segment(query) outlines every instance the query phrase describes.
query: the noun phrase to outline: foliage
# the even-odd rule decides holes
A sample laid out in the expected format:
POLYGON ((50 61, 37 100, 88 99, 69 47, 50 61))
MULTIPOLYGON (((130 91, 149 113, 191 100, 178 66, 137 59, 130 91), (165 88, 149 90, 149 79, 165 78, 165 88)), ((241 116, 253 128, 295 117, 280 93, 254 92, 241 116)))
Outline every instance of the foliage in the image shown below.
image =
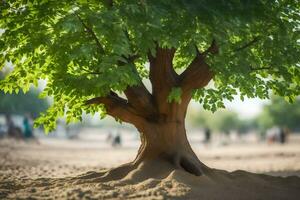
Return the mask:
POLYGON ((231 111, 223 110, 219 110, 214 113, 214 114, 208 111, 202 110, 200 112, 194 113, 194 115, 192 118, 192 122, 194 126, 205 127, 209 128, 215 131, 226 133, 228 133, 232 130, 239 130, 242 125, 243 127, 243 122, 238 117, 237 113, 231 111))
POLYGON ((299 130, 300 126, 299 122, 300 120, 300 100, 298 97, 296 100, 294 104, 291 104, 286 101, 282 98, 278 97, 273 97, 271 103, 265 106, 261 115, 258 117, 257 122, 260 128, 263 129, 271 128, 272 126, 276 126, 287 127, 294 130, 297 129, 299 130))
MULTIPOLYGON (((219 48, 219 53, 215 56, 208 55, 206 61, 214 72, 214 87, 196 90, 193 98, 202 103, 204 108, 214 111, 218 108, 224 107, 223 100, 227 99, 231 100, 235 94, 239 94, 241 98, 248 97, 268 98, 270 90, 279 95, 284 96, 292 100, 300 93, 299 42, 299 14, 300 4, 295 0, 288 1, 284 0, 273 1, 259 0, 232 0, 222 1, 200 0, 176 0, 152 1, 114 0, 112 8, 105 3, 111 1, 89 1, 83 0, 65 1, 30 0, 26 1, 17 0, 13 1, 4 1, 0 5, 0 28, 5 31, 0 37, 0 70, 8 60, 14 64, 14 70, 6 78, 0 82, 0 90, 11 93, 20 89, 27 92, 32 84, 36 86, 39 79, 47 79, 47 85, 42 96, 53 96, 54 104, 38 122, 43 123, 50 129, 55 128, 55 121, 59 116, 66 115, 69 121, 80 119, 83 112, 92 113, 99 111, 105 113, 104 106, 85 106, 84 102, 88 99, 99 96, 106 96, 111 90, 120 93, 130 86, 139 84, 137 72, 144 78, 148 78, 149 73, 145 65, 148 61, 147 57, 148 51, 154 53, 156 43, 163 47, 177 49, 174 61, 174 66, 177 71, 183 70, 196 55, 195 44, 201 52, 206 49, 214 38, 219 48), (133 62, 127 62, 131 55, 138 55, 138 59, 133 62)), ((173 97, 171 92, 171 100, 179 100, 173 97)))
POLYGON ((174 101, 178 103, 181 103, 181 96, 182 92, 181 88, 172 88, 172 89, 168 97, 167 101, 170 102, 174 101))
POLYGON ((18 94, 4 94, 4 92, 0 92, 0 114, 4 114, 8 113, 13 114, 21 114, 23 115, 29 113, 35 117, 39 116, 40 113, 45 111, 48 107, 49 106, 47 101, 46 100, 42 100, 38 98, 38 92, 34 90, 30 90, 28 93, 24 94, 23 92, 19 92, 18 94))

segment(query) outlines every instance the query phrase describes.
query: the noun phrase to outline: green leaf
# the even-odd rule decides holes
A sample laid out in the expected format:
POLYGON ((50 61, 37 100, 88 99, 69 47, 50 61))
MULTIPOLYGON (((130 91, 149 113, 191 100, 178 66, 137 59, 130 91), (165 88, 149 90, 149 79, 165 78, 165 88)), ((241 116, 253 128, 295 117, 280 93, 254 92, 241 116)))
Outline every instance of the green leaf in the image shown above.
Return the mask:
POLYGON ((179 104, 181 103, 181 98, 182 92, 181 88, 177 87, 173 88, 172 88, 167 100, 169 103, 172 103, 173 101, 179 104))

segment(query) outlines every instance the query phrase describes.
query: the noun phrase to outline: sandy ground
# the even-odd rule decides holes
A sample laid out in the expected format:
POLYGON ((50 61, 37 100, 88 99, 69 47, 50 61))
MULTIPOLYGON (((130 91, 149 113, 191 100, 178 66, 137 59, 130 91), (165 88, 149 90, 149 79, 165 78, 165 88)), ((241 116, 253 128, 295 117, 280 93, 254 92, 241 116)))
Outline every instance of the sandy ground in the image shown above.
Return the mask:
POLYGON ((101 145, 97 141, 81 140, 40 139, 39 142, 33 141, 24 142, 5 139, 0 141, 0 199, 201 199, 300 199, 300 136, 292 136, 290 143, 283 145, 262 143, 258 144, 248 143, 223 146, 206 146, 196 142, 191 143, 200 160, 211 167, 228 171, 233 173, 228 173, 224 171, 216 171, 210 175, 198 178, 181 171, 175 170, 157 177, 138 176, 132 174, 125 177, 121 180, 102 181, 101 177, 105 174, 104 168, 111 168, 133 160, 137 151, 136 145, 125 147, 113 148, 108 145, 101 145), (252 173, 267 174, 272 176, 258 175, 252 173), (278 176, 286 178, 274 178, 273 176, 278 176), (234 170, 245 170, 251 173, 234 170))

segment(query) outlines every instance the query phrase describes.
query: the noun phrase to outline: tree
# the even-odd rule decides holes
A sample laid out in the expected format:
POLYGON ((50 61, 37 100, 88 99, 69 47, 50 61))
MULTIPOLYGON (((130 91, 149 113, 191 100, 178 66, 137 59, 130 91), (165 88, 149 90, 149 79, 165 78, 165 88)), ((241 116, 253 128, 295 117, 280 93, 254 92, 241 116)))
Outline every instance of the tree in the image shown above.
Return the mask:
POLYGON ((29 92, 25 94, 21 92, 17 94, 5 94, 2 92, 0 92, 0 114, 20 114, 25 115, 23 114, 29 113, 35 117, 39 116, 40 113, 46 111, 47 107, 48 109, 48 104, 46 100, 42 100, 38 98, 38 92, 34 90, 30 90, 29 92))
POLYGON ((47 85, 42 95, 54 96, 54 104, 37 123, 45 126, 47 130, 55 128, 56 118, 65 114, 68 121, 81 119, 82 112, 91 113, 99 112, 110 115, 118 120, 133 124, 141 134, 141 145, 137 156, 133 162, 111 171, 120 177, 139 166, 146 167, 148 163, 163 164, 197 175, 207 173, 210 169, 199 161, 186 138, 185 121, 186 112, 189 102, 193 99, 202 103, 204 108, 213 111, 220 107, 224 107, 223 100, 227 99, 231 100, 238 92, 242 99, 246 97, 268 98, 270 89, 277 94, 293 100, 300 90, 299 47, 299 4, 295 1, 249 1, 243 0, 213 1, 203 0, 186 1, 182 0, 148 1, 117 0, 97 1, 32 1, 5 2, 1 4, 1 28, 5 30, 1 37, 1 62, 10 61, 14 64, 14 71, 0 84, 0 88, 7 92, 12 92, 20 88, 27 91, 31 84, 37 85, 37 79, 47 79, 47 85), (147 90, 142 81, 149 78, 152 86, 152 91, 147 90), (205 87, 212 79, 214 87, 205 87))
POLYGON ((236 131, 238 128, 238 126, 239 120, 236 114, 237 113, 231 112, 224 112, 218 119, 216 123, 217 126, 219 130, 223 132, 228 134, 231 130, 235 129, 236 131))
MULTIPOLYGON (((28 93, 24 94, 23 92, 20 92, 12 94, 6 94, 2 91, 0 91, 0 114, 21 114, 23 115, 29 113, 35 117, 35 118, 39 116, 41 112, 45 112, 49 106, 49 104, 46 100, 42 100, 38 98, 38 90, 36 90, 32 88, 33 89, 30 89, 28 93)), ((6 74, 7 73, 1 73, 0 71, 0 81, 4 79, 6 74)))
POLYGON ((198 126, 207 127, 216 131, 222 132, 224 133, 228 133, 233 130, 239 130, 242 125, 243 127, 243 122, 239 119, 237 113, 233 112, 234 111, 221 110, 214 113, 208 112, 210 111, 203 111, 205 110, 195 113, 194 119, 192 119, 194 125, 198 126))
POLYGON ((279 97, 273 97, 270 104, 264 106, 263 111, 257 120, 260 127, 264 129, 269 128, 273 126, 288 127, 289 129, 296 130, 300 128, 299 122, 300 116, 300 102, 299 98, 297 98, 294 104, 290 104, 283 99, 279 97))

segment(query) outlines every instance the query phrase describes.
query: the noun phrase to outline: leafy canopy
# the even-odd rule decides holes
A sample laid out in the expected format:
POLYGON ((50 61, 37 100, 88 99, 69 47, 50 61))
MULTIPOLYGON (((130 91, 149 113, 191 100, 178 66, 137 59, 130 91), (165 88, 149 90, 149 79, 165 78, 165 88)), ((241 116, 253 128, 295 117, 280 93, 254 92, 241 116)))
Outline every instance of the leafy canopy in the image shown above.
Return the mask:
MULTIPOLYGON (((198 89, 194 93, 194 99, 203 103, 204 108, 215 111, 218 107, 224 107, 223 100, 227 99, 232 100, 234 95, 239 94, 241 98, 248 97, 268 98, 270 91, 292 100, 300 93, 299 40, 300 23, 299 16, 300 4, 295 0, 280 0, 271 2, 266 0, 224 0, 220 1, 202 0, 175 0, 153 1, 142 0, 138 1, 127 0, 101 1, 90 0, 62 1, 32 0, 25 1, 16 0, 12 1, 4 1, 0 5, 0 29, 5 30, 0 37, 0 69, 8 62, 13 62, 14 70, 0 84, 0 89, 11 93, 21 88, 26 92, 32 84, 36 85, 39 79, 47 79, 47 85, 42 96, 53 96, 54 103, 45 116, 38 121, 50 129, 55 127, 55 122, 58 117, 66 114, 69 121, 81 118, 82 112, 92 113, 103 110, 103 107, 85 106, 83 102, 93 97, 107 95, 111 90, 120 93, 128 87, 139 83, 136 71, 143 78, 148 78, 147 55, 149 51, 154 54, 157 42, 161 47, 177 49, 173 63, 176 70, 180 72, 189 64, 196 54, 195 44, 201 52, 208 48, 214 38, 220 51, 217 55, 207 57, 206 61, 214 72, 214 87, 198 89), (134 62, 127 62, 132 55, 138 55, 134 62)), ((180 103, 181 88, 174 88, 169 100, 174 100, 180 103)))

